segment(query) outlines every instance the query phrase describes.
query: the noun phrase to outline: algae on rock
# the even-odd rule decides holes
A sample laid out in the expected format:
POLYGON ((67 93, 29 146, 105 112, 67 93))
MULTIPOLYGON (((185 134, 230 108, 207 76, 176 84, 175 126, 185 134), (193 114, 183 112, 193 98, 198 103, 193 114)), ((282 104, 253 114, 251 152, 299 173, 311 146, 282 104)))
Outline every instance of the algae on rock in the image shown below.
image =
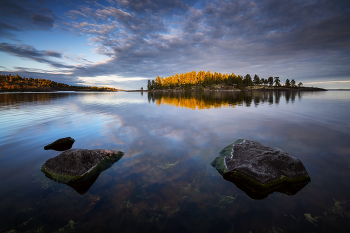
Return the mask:
POLYGON ((97 179, 100 173, 109 168, 122 157, 124 153, 120 151, 105 150, 99 149, 95 150, 79 149, 70 149, 65 151, 59 155, 48 160, 42 165, 41 170, 48 177, 59 183, 64 183, 70 186, 74 189, 80 194, 86 193, 87 191, 97 179))
POLYGON ((245 139, 239 139, 227 146, 220 151, 218 156, 212 161, 211 165, 216 168, 219 173, 227 180, 231 181, 239 188, 246 192, 248 196, 254 199, 262 199, 266 197, 272 192, 277 191, 292 195, 293 195, 306 185, 311 180, 304 166, 300 160, 291 156, 285 152, 277 148, 271 147, 267 147, 257 142, 245 139))

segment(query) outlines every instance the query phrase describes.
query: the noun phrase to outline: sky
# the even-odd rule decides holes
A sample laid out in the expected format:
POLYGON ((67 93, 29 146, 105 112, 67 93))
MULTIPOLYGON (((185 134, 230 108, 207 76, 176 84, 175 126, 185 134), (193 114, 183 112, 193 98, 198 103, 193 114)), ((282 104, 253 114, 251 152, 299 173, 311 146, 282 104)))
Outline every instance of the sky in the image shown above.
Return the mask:
POLYGON ((124 89, 146 89, 148 79, 201 70, 241 75, 249 74, 253 77, 256 73, 260 78, 279 77, 283 83, 288 78, 302 83, 306 86, 314 86, 326 88, 350 88, 350 0, 240 0, 234 1, 218 0, 204 1, 186 0, 110 0, 101 1, 92 0, 0 0, 0 74, 18 74, 25 77, 42 78, 73 85, 107 86, 124 89))

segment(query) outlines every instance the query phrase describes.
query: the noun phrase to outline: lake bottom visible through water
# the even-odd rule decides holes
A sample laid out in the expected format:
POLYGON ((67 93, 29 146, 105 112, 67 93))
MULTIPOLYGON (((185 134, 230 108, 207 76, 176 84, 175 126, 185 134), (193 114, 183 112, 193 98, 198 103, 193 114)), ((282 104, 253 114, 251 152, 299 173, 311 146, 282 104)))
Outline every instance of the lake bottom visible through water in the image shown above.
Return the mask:
POLYGON ((350 232, 350 143, 350 92, 344 91, 312 92, 204 92, 156 93, 0 93, 0 232, 201 232, 350 232), (225 180, 210 163, 222 148, 240 138, 245 138, 259 142, 265 145, 279 148, 302 161, 312 181, 294 193, 273 192, 259 199, 251 196, 237 184, 225 180), (124 155, 109 168, 91 177, 84 183, 76 185, 59 183, 45 176, 40 168, 45 161, 63 152, 43 149, 47 144, 64 137, 71 137, 76 140, 72 148, 101 149, 124 151, 124 155))

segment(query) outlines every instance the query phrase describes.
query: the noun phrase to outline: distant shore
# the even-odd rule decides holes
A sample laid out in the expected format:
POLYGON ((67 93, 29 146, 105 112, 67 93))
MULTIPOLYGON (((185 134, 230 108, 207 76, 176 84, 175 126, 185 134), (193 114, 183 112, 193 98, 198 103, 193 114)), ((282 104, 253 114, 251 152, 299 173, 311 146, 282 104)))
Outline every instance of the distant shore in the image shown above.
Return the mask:
POLYGON ((316 87, 281 87, 277 87, 271 86, 273 87, 265 86, 249 86, 242 90, 249 91, 255 90, 272 91, 327 91, 327 89, 320 88, 316 87))
MULTIPOLYGON (((64 88, 60 89, 48 88, 30 88, 26 89, 8 90, 0 90, 0 92, 62 92, 60 91, 67 92, 173 92, 196 91, 226 91, 230 92, 241 91, 329 91, 326 89, 314 87, 300 87, 292 88, 280 87, 258 86, 250 86, 243 89, 223 87, 205 88, 201 89, 195 88, 189 90, 179 89, 168 89, 146 90, 124 90, 120 89, 116 90, 102 90, 90 89, 86 89, 64 88)), ((335 90, 343 90, 341 89, 332 89, 335 90)))
POLYGON ((315 87, 299 87, 291 88, 283 87, 255 86, 250 86, 243 89, 234 88, 230 87, 226 87, 222 86, 223 87, 203 88, 204 89, 193 88, 189 90, 179 89, 166 89, 146 90, 125 90, 125 92, 173 92, 194 91, 327 91, 329 90, 321 88, 315 87))
POLYGON ((78 89, 72 88, 64 88, 60 89, 52 88, 28 88, 24 89, 18 89, 4 90, 0 90, 0 92, 113 92, 126 91, 124 90, 112 90, 86 89, 76 88, 78 89))

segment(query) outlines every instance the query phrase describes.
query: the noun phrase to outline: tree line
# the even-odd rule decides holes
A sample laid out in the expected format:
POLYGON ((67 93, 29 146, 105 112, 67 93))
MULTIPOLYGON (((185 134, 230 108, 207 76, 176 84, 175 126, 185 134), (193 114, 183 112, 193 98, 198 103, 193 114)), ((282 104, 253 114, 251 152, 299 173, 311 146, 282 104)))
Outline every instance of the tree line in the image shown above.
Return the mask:
MULTIPOLYGON (((236 87, 241 89, 250 86, 259 85, 281 87, 281 82, 279 77, 271 77, 264 79, 255 74, 254 79, 251 78, 250 73, 244 76, 233 74, 223 74, 215 72, 214 73, 202 71, 197 72, 195 71, 186 73, 176 74, 165 78, 157 76, 156 80, 148 80, 147 87, 148 90, 166 89, 179 89, 189 90, 193 87, 197 87, 198 89, 209 88, 213 88, 214 85, 223 85, 227 88, 228 87, 236 87)), ((300 81, 298 85, 293 78, 291 81, 288 78, 283 86, 293 88, 304 86, 300 81)))
POLYGON ((101 91, 117 91, 117 89, 109 87, 84 86, 80 86, 70 85, 53 81, 46 79, 28 78, 19 76, 18 74, 14 75, 8 74, 9 75, 0 74, 0 90, 5 91, 27 90, 36 89, 41 89, 46 90, 44 89, 63 90, 87 90, 94 91, 92 90, 101 91))

